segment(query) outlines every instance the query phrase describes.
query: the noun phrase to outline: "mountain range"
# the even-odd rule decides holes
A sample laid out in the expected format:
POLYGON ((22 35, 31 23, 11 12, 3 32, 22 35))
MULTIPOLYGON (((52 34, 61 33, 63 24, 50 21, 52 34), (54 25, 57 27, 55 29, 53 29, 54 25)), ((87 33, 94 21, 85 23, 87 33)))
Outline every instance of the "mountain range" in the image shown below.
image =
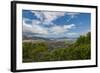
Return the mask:
POLYGON ((34 40, 57 40, 70 39, 75 39, 77 38, 65 37, 56 37, 58 38, 51 37, 53 38, 49 37, 39 37, 35 36, 29 37, 25 35, 23 35, 23 40, 31 40, 29 39, 34 40))

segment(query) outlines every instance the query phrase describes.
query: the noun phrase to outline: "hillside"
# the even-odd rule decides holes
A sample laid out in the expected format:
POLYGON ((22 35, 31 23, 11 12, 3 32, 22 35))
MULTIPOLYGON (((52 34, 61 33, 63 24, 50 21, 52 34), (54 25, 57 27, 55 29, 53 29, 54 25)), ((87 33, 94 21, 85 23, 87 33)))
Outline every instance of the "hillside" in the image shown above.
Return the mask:
POLYGON ((57 61, 72 60, 86 60, 91 58, 91 34, 89 31, 86 35, 82 35, 78 38, 77 39, 75 42, 63 41, 54 41, 56 40, 52 41, 43 41, 42 42, 40 41, 32 43, 34 42, 23 42, 23 61, 24 63, 29 62, 37 62, 52 61, 57 61))

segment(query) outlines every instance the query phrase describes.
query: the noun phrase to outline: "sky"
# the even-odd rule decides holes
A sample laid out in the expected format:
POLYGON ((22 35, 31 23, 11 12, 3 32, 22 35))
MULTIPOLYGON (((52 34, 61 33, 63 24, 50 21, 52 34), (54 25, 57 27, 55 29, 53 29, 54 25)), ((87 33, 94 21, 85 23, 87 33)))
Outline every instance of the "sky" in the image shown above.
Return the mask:
POLYGON ((67 37, 80 37, 78 36, 83 35, 87 33, 88 32, 90 32, 91 18, 91 14, 89 13, 72 12, 65 12, 57 11, 59 12, 55 11, 42 11, 26 10, 22 10, 22 19, 23 31, 22 29, 23 35, 25 35, 29 37, 41 37, 52 38, 67 37))

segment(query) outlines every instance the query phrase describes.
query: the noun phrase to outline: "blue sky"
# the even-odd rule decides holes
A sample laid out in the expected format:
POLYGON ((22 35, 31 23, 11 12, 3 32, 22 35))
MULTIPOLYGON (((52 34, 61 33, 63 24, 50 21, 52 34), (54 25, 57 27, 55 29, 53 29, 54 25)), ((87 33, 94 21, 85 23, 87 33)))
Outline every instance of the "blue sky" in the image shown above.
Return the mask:
POLYGON ((52 11, 41 11, 27 10, 23 10, 22 12, 23 30, 23 34, 28 36, 29 37, 35 36, 40 37, 46 37, 50 38, 51 37, 55 38, 62 37, 80 37, 78 36, 83 35, 90 31, 90 27, 91 23, 90 24, 91 20, 90 22, 91 18, 91 14, 89 13, 84 13, 68 12, 62 12, 58 11, 60 12, 52 11))

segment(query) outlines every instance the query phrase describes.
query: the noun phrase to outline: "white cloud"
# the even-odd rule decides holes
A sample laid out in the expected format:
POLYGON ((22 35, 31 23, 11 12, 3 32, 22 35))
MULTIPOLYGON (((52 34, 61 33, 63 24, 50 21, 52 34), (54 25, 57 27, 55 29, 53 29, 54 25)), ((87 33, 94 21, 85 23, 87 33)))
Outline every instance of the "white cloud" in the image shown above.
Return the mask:
POLYGON ((43 18, 43 14, 41 12, 37 11, 30 11, 35 14, 35 17, 36 15, 38 19, 39 18, 42 22, 43 18))
POLYGON ((53 34, 60 34, 66 32, 75 27, 75 24, 71 24, 69 25, 59 26, 55 26, 51 28, 50 29, 53 34))
POLYGON ((51 28, 52 34, 58 34, 62 33, 66 31, 66 28, 65 30, 63 26, 55 26, 51 28))
POLYGON ((81 13, 69 12, 70 13, 65 13, 71 17, 67 20, 68 23, 71 19, 76 18, 77 18, 77 14, 78 15, 81 13))
POLYGON ((44 34, 44 35, 48 34, 48 31, 43 27, 42 26, 33 24, 32 27, 32 33, 44 34))
POLYGON ((72 24, 68 25, 64 25, 64 29, 70 29, 76 27, 75 24, 72 24))
POLYGON ((41 21, 37 20, 32 20, 32 25, 38 25, 42 22, 41 21))
POLYGON ((44 35, 48 34, 48 31, 46 30, 47 29, 42 26, 38 24, 42 23, 38 20, 32 20, 32 33, 44 34, 44 35))
POLYGON ((44 23, 46 24, 52 22, 52 21, 57 19, 58 17, 63 16, 64 16, 65 12, 42 12, 44 15, 44 23))
POLYGON ((74 36, 78 35, 78 33, 72 32, 66 34, 70 36, 74 36))
POLYGON ((73 18, 81 13, 69 12, 65 14, 72 16, 71 17, 73 18))
POLYGON ((33 24, 26 24, 25 22, 25 18, 23 21, 23 32, 28 32, 40 34, 46 34, 44 35, 48 34, 48 31, 44 28, 41 26, 37 24, 41 23, 37 20, 33 20, 32 23, 33 24))
POLYGON ((28 20, 24 18, 23 21, 23 32, 31 32, 32 26, 30 24, 26 24, 25 21, 28 20))
MULTIPOLYGON (((52 21, 57 19, 57 18, 65 15, 65 12, 46 12, 42 11, 44 12, 40 11, 42 12, 36 11, 32 11, 37 17, 38 18, 41 20, 35 20, 37 19, 31 20, 32 22, 32 24, 28 24, 28 22, 26 25, 25 21, 29 19, 25 19, 24 17, 23 22, 23 32, 29 32, 34 33, 38 35, 46 36, 51 35, 59 35, 69 31, 70 30, 75 27, 77 26, 74 24, 70 24, 64 25, 60 26, 62 25, 57 25, 52 22, 52 21), (47 28, 49 27, 44 27, 43 24, 49 25, 53 25, 54 26, 47 28)), ((74 15, 76 14, 70 13, 66 13, 69 15, 74 15)), ((73 33, 69 34, 69 35, 73 35, 71 34, 73 33)))
POLYGON ((66 15, 65 14, 65 12, 52 12, 40 11, 42 12, 36 11, 32 11, 32 13, 33 13, 39 18, 40 18, 43 23, 44 24, 48 25, 52 25, 53 24, 52 21, 57 19, 58 17, 66 15))
POLYGON ((76 26, 74 25, 76 24, 72 24, 60 26, 55 25, 51 27, 47 28, 49 27, 44 27, 40 25, 40 21, 36 20, 34 20, 33 19, 32 24, 26 24, 25 22, 25 18, 23 21, 23 32, 29 32, 39 34, 45 35, 49 35, 52 34, 50 35, 55 34, 61 34, 68 31, 76 26))

